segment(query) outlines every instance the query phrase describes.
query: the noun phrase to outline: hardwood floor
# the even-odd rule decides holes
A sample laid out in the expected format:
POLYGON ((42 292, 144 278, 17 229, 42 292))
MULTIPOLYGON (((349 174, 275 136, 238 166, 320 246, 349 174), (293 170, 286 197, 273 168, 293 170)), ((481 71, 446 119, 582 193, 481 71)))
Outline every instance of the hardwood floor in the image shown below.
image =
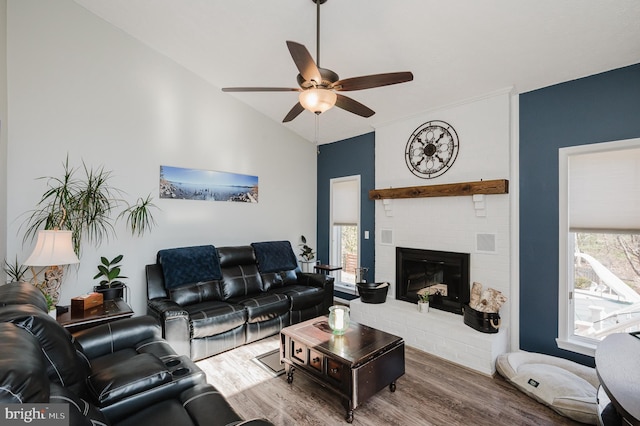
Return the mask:
MULTIPOLYGON (((492 378, 454 364, 407 346, 405 353, 406 374, 397 381, 397 390, 393 394, 385 388, 356 409, 353 425, 373 426, 386 425, 573 425, 579 424, 558 414, 521 393, 498 375, 492 378)), ((339 397, 302 374, 295 374, 293 384, 287 384, 285 374, 275 378, 252 360, 256 356, 279 347, 279 336, 273 336, 196 363, 206 372, 209 382, 222 392, 236 411, 245 419, 265 417, 277 425, 348 425, 344 419, 345 411, 339 397)))

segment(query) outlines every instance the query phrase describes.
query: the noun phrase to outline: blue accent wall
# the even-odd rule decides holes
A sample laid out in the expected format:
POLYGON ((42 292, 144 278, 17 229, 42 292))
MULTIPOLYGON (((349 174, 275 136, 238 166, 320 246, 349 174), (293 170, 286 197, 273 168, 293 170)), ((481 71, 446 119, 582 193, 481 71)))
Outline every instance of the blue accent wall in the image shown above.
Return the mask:
POLYGON ((546 353, 593 365, 593 358, 558 349, 556 343, 558 320, 558 276, 559 272, 558 223, 559 210, 558 197, 558 148, 640 137, 640 64, 627 67, 525 93, 519 96, 520 120, 520 156, 519 161, 520 183, 520 346, 523 350, 546 353))
POLYGON ((317 219, 317 251, 318 257, 324 264, 329 260, 330 231, 329 227, 330 207, 330 179, 355 175, 361 175, 361 202, 360 259, 360 266, 369 268, 367 276, 368 281, 372 281, 375 276, 374 264, 375 246, 375 201, 368 198, 368 191, 375 188, 375 132, 324 145, 320 145, 317 166, 317 199, 318 206, 317 219), (368 240, 363 239, 365 230, 369 231, 370 236, 368 240))

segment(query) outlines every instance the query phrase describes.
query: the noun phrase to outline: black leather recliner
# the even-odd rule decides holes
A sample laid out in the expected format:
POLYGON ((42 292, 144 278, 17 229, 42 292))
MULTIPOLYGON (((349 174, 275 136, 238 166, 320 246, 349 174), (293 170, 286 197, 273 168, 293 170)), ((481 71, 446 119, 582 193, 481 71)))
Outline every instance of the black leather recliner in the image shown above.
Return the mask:
POLYGON ((289 241, 271 241, 242 246, 219 247, 209 246, 188 247, 160 250, 156 264, 146 266, 148 296, 148 314, 156 318, 163 328, 163 335, 179 353, 189 356, 193 360, 199 360, 222 352, 278 333, 283 327, 325 314, 333 303, 333 290, 334 278, 328 275, 301 273, 289 241))
MULTIPOLYGON (((147 316, 125 319, 84 330, 73 336, 42 310, 43 295, 28 283, 13 283, 0 287, 0 298, 5 306, 0 307, 0 403, 65 403, 69 405, 70 425, 154 425, 161 424, 198 425, 233 425, 243 421, 214 387, 206 382, 206 376, 188 357, 177 355, 166 341, 160 337, 160 329, 154 319, 147 316)), ((264 426, 272 424, 263 420, 254 420, 247 424, 264 426)))

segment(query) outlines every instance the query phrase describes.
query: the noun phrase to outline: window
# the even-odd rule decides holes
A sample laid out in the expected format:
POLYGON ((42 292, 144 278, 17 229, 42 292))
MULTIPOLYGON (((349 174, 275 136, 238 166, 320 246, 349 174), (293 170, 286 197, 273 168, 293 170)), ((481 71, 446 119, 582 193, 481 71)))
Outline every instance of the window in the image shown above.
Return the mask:
POLYGON ((560 242, 559 314, 558 347, 593 356, 598 342, 611 333, 640 331, 640 139, 630 140, 565 148, 559 151, 560 214, 559 221, 560 242))
POLYGON ((336 290, 356 295, 355 276, 356 269, 359 265, 359 239, 360 217, 360 175, 341 178, 331 179, 331 189, 330 264, 338 265, 343 268, 335 273, 335 282, 334 286, 336 290))

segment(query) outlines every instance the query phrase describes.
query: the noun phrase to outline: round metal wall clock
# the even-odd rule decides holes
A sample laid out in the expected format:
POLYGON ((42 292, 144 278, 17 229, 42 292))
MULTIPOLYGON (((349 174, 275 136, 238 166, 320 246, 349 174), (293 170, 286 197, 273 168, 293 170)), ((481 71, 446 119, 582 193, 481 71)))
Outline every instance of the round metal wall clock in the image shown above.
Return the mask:
POLYGON ((434 120, 425 123, 418 127, 410 136, 405 149, 405 158, 407 166, 412 173, 421 178, 429 179, 437 177, 443 174, 451 168, 457 157, 459 150, 459 143, 458 136, 454 128, 446 122, 434 120))

